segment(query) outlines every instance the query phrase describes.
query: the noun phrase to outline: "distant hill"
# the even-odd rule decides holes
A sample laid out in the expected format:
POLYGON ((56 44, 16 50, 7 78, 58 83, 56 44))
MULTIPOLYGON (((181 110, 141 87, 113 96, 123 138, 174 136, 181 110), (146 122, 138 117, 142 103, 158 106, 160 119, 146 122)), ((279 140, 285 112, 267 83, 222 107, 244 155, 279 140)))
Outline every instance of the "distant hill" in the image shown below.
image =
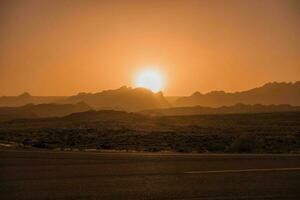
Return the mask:
POLYGON ((175 101, 173 105, 177 107, 190 106, 196 106, 196 105, 212 107, 228 106, 233 105, 240 103, 247 104, 262 104, 266 105, 275 104, 289 104, 291 105, 300 106, 300 81, 293 83, 287 83, 283 82, 281 83, 275 82, 266 84, 261 87, 256 88, 245 91, 232 93, 227 93, 223 91, 214 91, 204 94, 197 92, 190 96, 186 97, 179 98, 175 101))
POLYGON ((66 98, 67 97, 60 96, 62 97, 52 96, 31 96, 29 93, 25 92, 24 93, 18 96, 4 96, 0 97, 0 107, 14 107, 23 106, 29 104, 44 104, 53 103, 57 101, 60 101, 66 98))
POLYGON ((165 99, 171 104, 169 105, 173 105, 179 98, 185 97, 183 96, 165 96, 165 99))
POLYGON ((263 105, 259 104, 251 105, 239 104, 237 104, 233 106, 224 106, 216 108, 208 107, 197 106, 191 107, 176 107, 164 109, 148 110, 146 110, 139 113, 149 115, 156 116, 171 116, 188 115, 221 114, 254 113, 264 113, 283 112, 287 112, 300 111, 300 106, 280 105, 263 105))
POLYGON ((76 104, 40 104, 36 105, 30 104, 24 106, 18 107, 0 107, 0 121, 6 121, 14 119, 28 119, 44 117, 59 117, 68 115, 72 113, 81 112, 90 110, 92 109, 88 105, 83 102, 80 102, 76 104))
POLYGON ((97 93, 79 93, 78 95, 72 96, 62 101, 64 103, 73 104, 82 101, 86 102, 89 105, 98 110, 101 109, 124 110, 125 111, 138 111, 148 109, 153 109, 164 108, 169 106, 169 104, 161 92, 157 93, 154 93, 149 90, 141 88, 132 88, 124 86, 115 90, 107 90, 97 93))

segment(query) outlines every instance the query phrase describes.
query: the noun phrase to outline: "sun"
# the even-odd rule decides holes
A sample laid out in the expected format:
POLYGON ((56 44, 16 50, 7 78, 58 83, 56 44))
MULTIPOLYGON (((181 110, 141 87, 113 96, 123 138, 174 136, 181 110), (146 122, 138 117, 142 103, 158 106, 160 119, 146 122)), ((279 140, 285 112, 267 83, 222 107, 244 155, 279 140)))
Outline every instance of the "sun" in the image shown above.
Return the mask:
POLYGON ((159 71, 155 70, 147 69, 148 70, 144 70, 138 73, 135 79, 135 81, 134 83, 136 87, 141 87, 149 89, 153 92, 158 92, 162 90, 164 85, 164 80, 162 75, 159 71))

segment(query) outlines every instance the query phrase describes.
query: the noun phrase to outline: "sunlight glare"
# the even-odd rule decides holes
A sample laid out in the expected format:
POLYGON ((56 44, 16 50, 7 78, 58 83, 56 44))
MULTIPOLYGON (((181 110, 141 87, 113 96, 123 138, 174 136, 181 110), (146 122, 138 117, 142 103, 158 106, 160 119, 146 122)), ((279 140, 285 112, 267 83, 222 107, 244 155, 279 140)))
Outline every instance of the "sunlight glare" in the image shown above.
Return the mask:
POLYGON ((138 73, 138 74, 135 80, 135 86, 137 87, 141 87, 149 89, 153 92, 158 92, 162 90, 164 83, 163 77, 162 76, 160 72, 156 70, 145 70, 138 73))

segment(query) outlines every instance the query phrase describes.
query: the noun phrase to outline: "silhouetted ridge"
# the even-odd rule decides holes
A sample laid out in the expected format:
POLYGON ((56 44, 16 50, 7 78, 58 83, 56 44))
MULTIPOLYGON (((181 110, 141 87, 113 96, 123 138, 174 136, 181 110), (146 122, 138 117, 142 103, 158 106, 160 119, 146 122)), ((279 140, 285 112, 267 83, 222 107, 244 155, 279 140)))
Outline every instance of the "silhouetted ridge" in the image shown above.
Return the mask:
POLYGON ((168 103, 165 99, 162 93, 154 93, 149 90, 142 88, 132 88, 124 86, 120 88, 115 90, 105 90, 101 92, 97 93, 81 93, 77 95, 70 97, 62 102, 67 103, 76 103, 80 101, 83 101, 97 110, 102 109, 122 110, 129 111, 137 111, 147 109, 161 108, 168 107, 168 103))
POLYGON ((21 94, 18 96, 24 98, 28 98, 33 97, 27 92, 25 92, 21 94))
POLYGON ((262 104, 266 105, 275 104, 281 104, 300 105, 300 81, 293 83, 288 83, 284 82, 280 83, 276 82, 266 84, 261 87, 256 88, 245 91, 238 92, 232 93, 227 93, 223 91, 214 91, 204 94, 197 92, 190 96, 186 97, 178 98, 174 105, 178 107, 187 106, 197 106, 195 105, 214 107, 235 105, 239 103, 248 104, 262 104))
POLYGON ((0 97, 0 107, 16 107, 23 106, 29 104, 44 104, 55 103, 64 99, 67 97, 45 96, 33 96, 28 93, 29 92, 25 92, 17 96, 4 96, 0 97))
POLYGON ((83 102, 80 102, 76 104, 40 104, 36 105, 32 104, 28 104, 24 106, 18 107, 0 107, 0 121, 4 121, 23 118, 23 119, 28 118, 52 117, 57 117, 69 115, 69 114, 77 112, 81 112, 86 111, 92 109, 87 104, 83 102))

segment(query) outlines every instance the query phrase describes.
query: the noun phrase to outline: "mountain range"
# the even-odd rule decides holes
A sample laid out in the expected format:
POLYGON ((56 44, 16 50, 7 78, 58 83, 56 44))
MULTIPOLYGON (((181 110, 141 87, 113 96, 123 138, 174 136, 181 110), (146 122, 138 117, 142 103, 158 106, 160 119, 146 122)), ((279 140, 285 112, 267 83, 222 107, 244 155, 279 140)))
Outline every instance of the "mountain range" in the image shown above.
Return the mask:
POLYGON ((54 103, 58 101, 60 101, 68 97, 60 96, 33 96, 28 93, 29 92, 24 92, 24 93, 18 96, 4 96, 0 97, 0 107, 14 107, 23 106, 27 104, 45 104, 54 103))
POLYGON ((69 115, 73 113, 88 111, 92 109, 92 108, 85 103, 84 102, 80 102, 76 104, 53 104, 55 103, 47 104, 40 104, 36 105, 32 104, 28 104, 24 106, 18 107, 0 107, 0 121, 6 121, 16 119, 30 119, 34 118, 55 117, 59 117, 69 115))
POLYGON ((204 94, 196 92, 190 96, 182 97, 172 97, 164 96, 162 92, 154 93, 147 89, 141 88, 133 88, 124 86, 120 88, 111 90, 106 90, 96 93, 82 93, 72 96, 51 97, 31 96, 28 92, 18 96, 6 96, 0 97, 0 107, 18 107, 30 104, 38 105, 39 104, 76 104, 82 102, 86 103, 91 108, 97 110, 119 110, 133 112, 137 112, 145 110, 153 110, 170 108, 171 111, 175 106, 176 110, 181 110, 181 107, 194 107, 196 108, 186 108, 198 110, 201 108, 194 106, 209 107, 233 106, 237 104, 246 104, 253 105, 257 104, 268 105, 273 105, 287 104, 295 106, 300 106, 300 81, 292 83, 288 83, 284 82, 280 83, 276 82, 266 84, 260 87, 244 91, 229 93, 222 91, 214 91, 204 94))
POLYGON ((214 91, 204 94, 196 92, 192 95, 187 97, 183 97, 179 98, 175 101, 173 106, 177 107, 194 106, 206 106, 210 107, 231 106, 239 103, 246 104, 262 104, 266 105, 277 104, 288 104, 296 106, 300 106, 300 81, 293 83, 288 83, 284 82, 280 83, 276 82, 266 84, 261 87, 256 88, 244 91, 232 93, 227 93, 223 91, 214 91))

